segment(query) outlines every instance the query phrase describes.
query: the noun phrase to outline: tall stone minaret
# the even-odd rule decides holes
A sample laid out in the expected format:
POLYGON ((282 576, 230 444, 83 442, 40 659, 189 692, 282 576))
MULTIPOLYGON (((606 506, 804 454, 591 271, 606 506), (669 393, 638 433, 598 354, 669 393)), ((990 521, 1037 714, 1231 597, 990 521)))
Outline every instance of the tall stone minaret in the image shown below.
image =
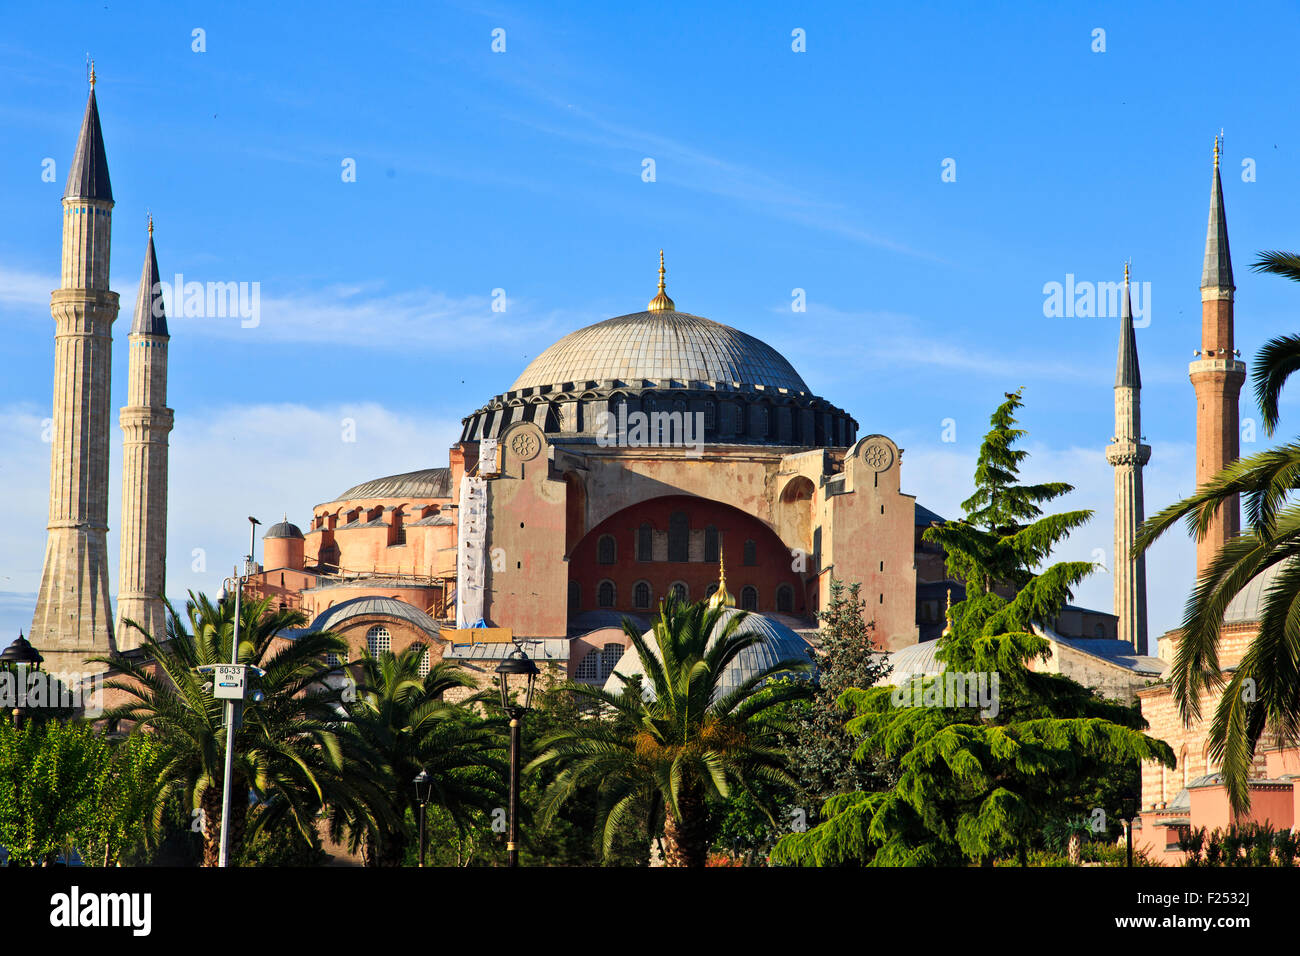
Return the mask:
POLYGON ((162 599, 165 583, 168 463, 168 436, 173 424, 173 411, 166 406, 169 335, 164 310, 153 237, 152 217, 148 229, 149 237, 129 343, 128 399, 120 414, 124 443, 117 637, 119 650, 138 647, 143 639, 139 631, 124 622, 131 620, 160 641, 166 635, 166 610, 162 599))
MULTIPOLYGON (((1196 484, 1198 488, 1239 457, 1239 431, 1238 398, 1246 373, 1246 365, 1238 360, 1234 345, 1234 286, 1219 166, 1220 141, 1216 137, 1208 225, 1201 287, 1202 309, 1202 336, 1196 359, 1189 366, 1189 376, 1195 390, 1197 405, 1196 484)), ((1204 539, 1197 543, 1196 562, 1198 579, 1210 564, 1220 547, 1240 531, 1239 499, 1235 496, 1225 502, 1210 524, 1204 539)))
POLYGON ((1132 555, 1135 535, 1144 518, 1142 469, 1150 458, 1151 447, 1141 442, 1140 394, 1141 384, 1129 289, 1129 270, 1126 264, 1116 377, 1114 388, 1115 434, 1106 451, 1107 460, 1114 469, 1115 492, 1114 541, 1114 611, 1118 618, 1118 638, 1133 645, 1136 654, 1147 654, 1147 619, 1145 557, 1132 555))
POLYGON ((61 287, 52 293, 51 312, 56 324, 49 523, 42 578, 30 638, 44 656, 50 672, 86 670, 85 657, 107 653, 113 648, 113 617, 110 599, 106 537, 107 527, 110 426, 111 329, 118 312, 118 295, 109 290, 111 214, 114 205, 94 88, 95 78, 92 64, 89 98, 63 199, 61 287))

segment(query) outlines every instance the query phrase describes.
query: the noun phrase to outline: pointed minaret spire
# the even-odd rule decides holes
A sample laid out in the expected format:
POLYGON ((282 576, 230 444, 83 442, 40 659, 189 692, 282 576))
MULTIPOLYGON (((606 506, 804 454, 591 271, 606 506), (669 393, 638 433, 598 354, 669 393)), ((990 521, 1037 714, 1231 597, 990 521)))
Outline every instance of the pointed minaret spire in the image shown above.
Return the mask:
POLYGON ((1142 442, 1140 408, 1140 375, 1131 304, 1129 266, 1126 261, 1116 376, 1114 390, 1115 434, 1105 453, 1115 475, 1114 549, 1113 568, 1114 610, 1118 620, 1118 638, 1132 645, 1136 654, 1147 654, 1147 628, 1145 557, 1131 555, 1137 531, 1144 519, 1144 504, 1142 470, 1150 457, 1151 448, 1142 442))
POLYGON ((90 92, 63 199, 91 199, 109 201, 113 200, 105 149, 95 93, 95 74, 92 60, 90 71, 90 92))
POLYGON ((131 334, 169 336, 153 237, 153 221, 151 215, 148 220, 148 242, 142 276, 139 288, 131 334))
POLYGON ((1216 137, 1214 147, 1214 157, 1210 205, 1201 288, 1205 290, 1235 290, 1233 278, 1219 163, 1221 139, 1216 137))
POLYGON ((1132 315, 1130 292, 1129 265, 1126 261, 1121 318, 1121 327, 1115 387, 1141 387, 1140 374, 1132 315))
POLYGON ((676 311, 675 303, 665 292, 665 271, 663 250, 660 249, 660 257, 658 291, 656 295, 647 306, 647 311, 676 311))
MULTIPOLYGON (((1201 487, 1240 456, 1239 395, 1246 376, 1246 365, 1238 359, 1234 344, 1234 305, 1235 293, 1219 164, 1221 137, 1216 136, 1209 213, 1201 287, 1202 327, 1200 346, 1188 371, 1195 390, 1197 403, 1196 487, 1201 487)), ((1221 547, 1240 531, 1239 500, 1235 495, 1222 503, 1197 545, 1197 577, 1202 576, 1221 547)))

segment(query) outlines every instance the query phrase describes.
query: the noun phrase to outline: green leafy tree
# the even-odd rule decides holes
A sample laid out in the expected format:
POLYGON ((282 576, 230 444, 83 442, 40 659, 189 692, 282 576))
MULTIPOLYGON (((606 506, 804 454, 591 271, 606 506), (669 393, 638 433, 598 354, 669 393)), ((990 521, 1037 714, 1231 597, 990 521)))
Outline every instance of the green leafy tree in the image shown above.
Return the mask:
MULTIPOLYGON (((704 603, 684 604, 671 599, 662 606, 653 628, 654 648, 630 622, 624 628, 641 661, 646 683, 629 680, 618 694, 579 684, 568 685, 573 694, 599 704, 605 713, 548 737, 528 770, 554 772, 543 798, 540 816, 543 825, 575 794, 594 784, 598 791, 603 849, 607 854, 623 822, 638 815, 651 827, 661 818, 663 858, 667 866, 705 866, 711 838, 707 800, 742 790, 762 800, 756 783, 794 785, 779 736, 793 727, 780 711, 781 704, 807 696, 805 683, 787 682, 761 687, 771 676, 810 669, 808 659, 781 661, 755 674, 725 694, 719 692, 724 668, 763 637, 736 631, 746 615, 704 603)), ((766 806, 770 820, 777 808, 766 806)))
POLYGON ((419 811, 412 781, 422 769, 429 774, 432 806, 442 810, 458 830, 471 826, 476 814, 501 803, 503 781, 509 770, 502 759, 503 743, 500 727, 479 716, 472 708, 477 696, 456 705, 442 699, 447 690, 474 686, 472 681, 455 662, 439 661, 422 677, 419 672, 427 649, 422 645, 414 645, 400 653, 366 654, 359 663, 360 676, 355 699, 346 704, 348 735, 373 762, 373 794, 381 806, 358 802, 335 806, 329 815, 333 839, 348 837, 353 851, 364 845, 366 863, 376 866, 401 866, 414 839, 413 823, 419 811))
MULTIPOLYGON (((1243 813, 1250 807, 1249 781, 1256 749, 1266 732, 1279 740, 1295 740, 1300 733, 1300 622, 1294 610, 1300 595, 1300 509, 1294 494, 1300 489, 1300 441, 1293 441, 1231 463, 1191 495, 1150 517, 1138 533, 1135 552, 1143 552, 1181 520, 1195 539, 1202 540, 1215 516, 1241 498, 1246 530, 1225 544, 1195 585, 1185 607, 1180 636, 1167 680, 1184 722, 1202 719, 1202 695, 1220 691, 1207 736, 1210 752, 1219 765, 1234 812, 1243 813), (1226 674, 1218 661, 1223 617, 1228 604, 1250 581, 1271 568, 1277 572, 1262 598, 1259 629, 1234 669, 1226 674)), ((1300 334, 1272 338, 1259 350, 1251 377, 1266 434, 1272 436, 1280 422, 1280 393, 1300 364, 1300 334)), ((1260 254, 1254 269, 1300 282, 1300 254, 1273 251, 1260 254)))
POLYGON ((79 835, 92 820, 102 768, 110 761, 109 747, 88 723, 53 720, 31 721, 20 728, 8 719, 0 719, 0 846, 6 847, 11 863, 34 865, 54 861, 59 855, 72 853, 79 835))
MULTIPOLYGON (((325 655, 346 652, 346 642, 330 633, 300 633, 292 640, 277 639, 284 630, 303 627, 307 617, 299 610, 273 610, 269 597, 242 605, 238 662, 262 668, 264 677, 250 675, 249 694, 260 691, 261 699, 247 699, 235 734, 230 835, 232 858, 237 857, 244 840, 251 796, 264 810, 255 817, 259 828, 288 820, 309 841, 321 809, 330 801, 360 801, 373 787, 362 752, 345 753, 345 742, 338 731, 340 692, 324 684, 329 671, 325 655)), ((168 635, 159 639, 142 631, 141 655, 100 657, 120 673, 105 686, 124 691, 130 699, 102 715, 111 726, 125 721, 135 734, 152 733, 173 752, 166 776, 168 788, 182 794, 204 834, 204 866, 216 865, 219 853, 226 734, 221 701, 216 700, 197 667, 230 662, 234 628, 234 602, 213 603, 204 596, 191 595, 185 609, 189 628, 169 604, 168 635)))
POLYGON ((156 850, 166 827, 165 815, 173 770, 174 753, 165 743, 151 735, 134 735, 112 745, 108 759, 102 762, 94 783, 90 812, 77 837, 77 845, 85 862, 91 865, 114 866, 134 852, 146 853, 156 850))
POLYGON ((826 802, 822 822, 808 831, 783 837, 772 854, 775 862, 796 864, 953 865, 976 862, 986 865, 1011 854, 1024 863, 1047 822, 1087 811, 1078 798, 1120 768, 1153 758, 1174 765, 1169 746, 1141 733, 1142 719, 1133 708, 1105 700, 1066 677, 1030 670, 1030 661, 1048 656, 1050 644, 1032 632, 1033 622, 1052 620, 1091 566, 1063 561, 1035 574, 1033 568, 1050 554, 1053 545, 1088 518, 1085 511, 1043 517, 1040 506, 1071 489, 1064 482, 1021 489, 1015 484, 1023 454, 1012 446, 1024 432, 1015 428, 1016 392, 994 413, 976 472, 977 493, 968 500, 966 517, 925 532, 948 549, 949 567, 962 572, 968 583, 967 599, 951 608, 952 623, 938 645, 945 674, 913 679, 896 688, 853 688, 841 694, 841 705, 855 710, 847 729, 860 739, 857 758, 897 760, 899 779, 887 792, 842 794, 826 802), (995 592, 1000 582, 1011 582, 1018 589, 1011 600, 995 592))

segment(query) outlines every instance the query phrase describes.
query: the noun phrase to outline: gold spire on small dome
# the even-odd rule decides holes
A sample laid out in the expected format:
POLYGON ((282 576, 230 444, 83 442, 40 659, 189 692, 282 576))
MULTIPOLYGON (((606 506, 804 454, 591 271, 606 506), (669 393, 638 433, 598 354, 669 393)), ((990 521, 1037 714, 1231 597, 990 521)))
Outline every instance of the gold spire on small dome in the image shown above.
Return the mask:
POLYGON ((723 550, 720 545, 719 550, 719 577, 718 588, 708 601, 708 607, 711 609, 719 607, 736 607, 735 598, 727 591, 725 577, 725 570, 723 550))
POLYGON ((147 214, 148 220, 148 235, 152 237, 154 230, 154 224, 152 215, 149 213, 147 214))
POLYGON ((662 248, 660 254, 659 277, 657 294, 648 304, 647 311, 676 311, 675 303, 665 292, 665 277, 664 256, 662 248))
POLYGON ((952 589, 950 585, 947 589, 945 616, 945 626, 942 632, 942 636, 946 636, 950 634, 952 630, 951 607, 952 609, 952 589))
POLYGON ((1222 130, 1220 134, 1216 135, 1214 143, 1214 168, 1219 169, 1219 161, 1220 147, 1222 135, 1222 130))

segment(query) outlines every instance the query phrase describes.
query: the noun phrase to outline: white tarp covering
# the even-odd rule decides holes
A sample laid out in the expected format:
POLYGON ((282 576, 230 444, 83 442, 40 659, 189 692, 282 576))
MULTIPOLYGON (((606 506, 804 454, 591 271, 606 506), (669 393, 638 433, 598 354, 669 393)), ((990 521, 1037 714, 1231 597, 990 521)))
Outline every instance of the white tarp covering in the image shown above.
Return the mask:
POLYGON ((487 481, 482 477, 463 476, 460 489, 457 558, 457 628, 466 628, 483 617, 484 603, 487 519, 487 481))

